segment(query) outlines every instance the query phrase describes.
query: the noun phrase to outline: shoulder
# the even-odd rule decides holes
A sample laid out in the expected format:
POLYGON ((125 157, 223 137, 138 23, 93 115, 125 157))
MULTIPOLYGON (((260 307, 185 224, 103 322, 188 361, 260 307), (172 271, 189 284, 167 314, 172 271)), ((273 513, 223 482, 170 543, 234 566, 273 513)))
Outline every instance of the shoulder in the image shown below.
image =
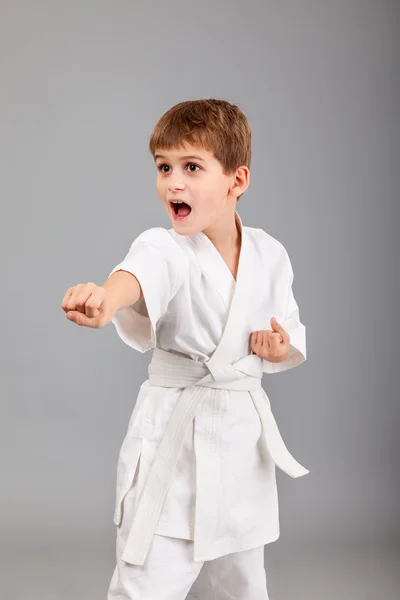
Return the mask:
POLYGON ((161 227, 154 227, 144 231, 134 240, 132 245, 139 244, 144 244, 154 248, 158 248, 166 251, 170 250, 171 252, 180 253, 181 249, 175 233, 172 229, 168 229, 161 227))
POLYGON ((155 258, 159 261, 170 263, 180 268, 187 268, 187 258, 177 240, 173 230, 168 230, 162 227, 154 227, 144 231, 136 237, 131 246, 131 251, 144 252, 149 253, 149 258, 155 258))
POLYGON ((266 269, 270 277, 278 281, 293 279, 293 269, 289 255, 283 243, 273 236, 260 228, 245 227, 246 232, 252 243, 256 251, 261 269, 266 269))
POLYGON ((264 260, 271 259, 290 263, 288 253, 283 243, 261 228, 243 227, 246 233, 256 250, 264 260))
POLYGON ((144 231, 140 234, 136 238, 133 243, 140 243, 138 242, 146 243, 157 246, 173 245, 173 238, 170 234, 169 230, 162 227, 154 227, 144 231))

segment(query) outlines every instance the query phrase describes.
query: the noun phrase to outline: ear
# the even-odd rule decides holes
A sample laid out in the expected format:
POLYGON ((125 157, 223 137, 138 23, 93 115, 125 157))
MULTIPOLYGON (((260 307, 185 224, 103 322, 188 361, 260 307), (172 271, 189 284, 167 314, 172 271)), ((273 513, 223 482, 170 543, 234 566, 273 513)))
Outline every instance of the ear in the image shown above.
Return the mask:
POLYGON ((230 185, 229 193, 232 197, 237 198, 243 194, 247 189, 249 185, 250 179, 250 172, 247 166, 240 166, 234 174, 234 180, 231 186, 230 185))

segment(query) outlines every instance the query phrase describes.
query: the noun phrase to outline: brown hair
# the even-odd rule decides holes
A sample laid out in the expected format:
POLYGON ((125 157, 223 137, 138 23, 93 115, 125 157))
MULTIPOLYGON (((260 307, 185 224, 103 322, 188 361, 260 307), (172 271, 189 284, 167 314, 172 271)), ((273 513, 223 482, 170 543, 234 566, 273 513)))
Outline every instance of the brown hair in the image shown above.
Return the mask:
POLYGON ((239 107, 223 100, 215 99, 202 99, 182 102, 174 106, 161 117, 155 126, 150 138, 149 147, 153 157, 158 149, 168 149, 180 147, 184 142, 195 145, 200 145, 207 150, 213 152, 214 156, 221 164, 225 174, 233 174, 239 166, 251 166, 251 129, 246 117, 239 107))

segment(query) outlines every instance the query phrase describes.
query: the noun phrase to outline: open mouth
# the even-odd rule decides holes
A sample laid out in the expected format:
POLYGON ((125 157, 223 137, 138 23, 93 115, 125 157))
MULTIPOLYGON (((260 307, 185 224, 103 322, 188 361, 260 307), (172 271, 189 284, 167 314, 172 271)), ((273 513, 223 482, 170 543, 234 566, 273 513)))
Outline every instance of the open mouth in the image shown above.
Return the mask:
POLYGON ((173 216, 175 220, 181 221, 189 217, 190 214, 192 209, 191 208, 188 204, 182 201, 171 201, 169 202, 171 207, 173 216))

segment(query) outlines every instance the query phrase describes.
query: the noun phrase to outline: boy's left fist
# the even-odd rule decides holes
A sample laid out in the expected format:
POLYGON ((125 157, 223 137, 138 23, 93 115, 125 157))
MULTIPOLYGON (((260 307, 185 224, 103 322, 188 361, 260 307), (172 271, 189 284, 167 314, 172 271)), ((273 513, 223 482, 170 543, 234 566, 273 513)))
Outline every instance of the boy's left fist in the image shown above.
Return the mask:
POLYGON ((251 333, 251 350, 258 356, 271 362, 282 362, 288 358, 290 346, 290 336, 277 322, 275 317, 272 317, 270 323, 273 330, 258 331, 251 333))

